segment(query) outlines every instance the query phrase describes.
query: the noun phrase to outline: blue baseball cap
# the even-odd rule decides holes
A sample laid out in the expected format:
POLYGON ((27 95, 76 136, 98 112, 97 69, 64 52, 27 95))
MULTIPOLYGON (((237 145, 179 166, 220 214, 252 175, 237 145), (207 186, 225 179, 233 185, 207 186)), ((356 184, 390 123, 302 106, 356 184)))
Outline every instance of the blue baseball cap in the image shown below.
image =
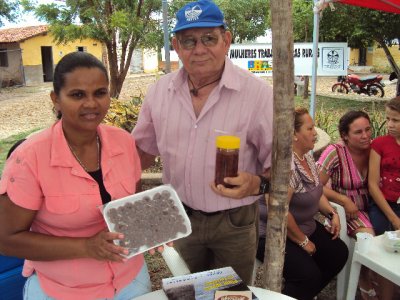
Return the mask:
POLYGON ((219 8, 213 1, 205 0, 199 0, 201 1, 192 2, 187 4, 183 7, 176 13, 176 17, 177 21, 176 25, 172 32, 175 33, 179 31, 191 28, 218 27, 223 25, 226 29, 226 24, 224 20, 224 16, 222 12, 219 8))

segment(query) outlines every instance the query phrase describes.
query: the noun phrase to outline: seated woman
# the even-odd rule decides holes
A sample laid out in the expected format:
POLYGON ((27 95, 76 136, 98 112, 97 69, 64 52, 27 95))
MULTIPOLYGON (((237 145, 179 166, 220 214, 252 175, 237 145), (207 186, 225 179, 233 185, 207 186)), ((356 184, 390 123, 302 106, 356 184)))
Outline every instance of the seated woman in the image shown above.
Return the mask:
MULTIPOLYGON (((304 108, 299 108, 295 110, 293 145, 294 163, 294 170, 290 178, 289 197, 290 201, 288 218, 284 268, 283 273, 285 281, 282 293, 300 300, 309 300, 314 298, 340 271, 346 263, 348 255, 348 250, 345 244, 338 237, 340 229, 340 223, 338 215, 323 194, 323 187, 320 181, 314 160, 310 152, 313 148, 317 135, 312 118, 304 108), (314 215, 319 211, 332 220, 329 227, 325 227, 314 220, 314 215)), ((261 256, 259 251, 258 259, 263 260, 261 256)))
MULTIPOLYGON (((369 213, 371 221, 377 235, 382 235, 385 231, 400 230, 400 95, 387 102, 385 106, 386 120, 388 135, 375 138, 371 145, 371 151, 369 161, 369 169, 368 184, 370 193, 374 201, 371 205, 369 213)), ((379 299, 389 300, 393 299, 394 289, 395 285, 387 280, 379 283, 381 293, 379 299)))
MULTIPOLYGON (((344 207, 347 219, 347 231, 349 236, 356 238, 356 233, 361 232, 367 232, 374 235, 374 231, 368 215, 368 202, 369 198, 368 187, 368 164, 370 149, 372 130, 369 115, 362 111, 349 111, 340 118, 338 129, 342 142, 329 145, 321 155, 317 163, 319 170, 319 175, 321 180, 324 185, 324 195, 330 200, 344 207), (330 187, 326 184, 330 181, 330 187)), ((370 278, 368 269, 362 268, 360 276, 360 289, 363 299, 376 299, 376 293, 374 289, 370 278)))
POLYGON ((324 186, 324 193, 330 200, 343 206, 345 210, 347 218, 347 233, 354 238, 356 233, 362 231, 374 234, 368 214, 368 182, 367 178, 368 172, 368 164, 371 140, 372 130, 369 117, 365 112, 359 111, 349 111, 340 118, 338 129, 342 140, 341 142, 329 145, 321 155, 317 163, 319 167, 319 175, 322 182, 325 186, 331 179, 331 188, 324 186))
POLYGON ((123 238, 122 234, 108 231, 100 209, 102 204, 134 193, 141 174, 140 160, 136 151, 135 143, 130 134, 120 129, 100 124, 108 110, 110 102, 108 74, 104 66, 97 58, 87 53, 75 52, 63 57, 55 68, 53 90, 50 96, 56 110, 61 117, 53 126, 29 138, 15 149, 7 161, 0 183, 0 253, 25 259, 23 275, 28 277, 23 291, 25 299, 131 299, 150 291, 151 285, 143 255, 137 255, 129 259, 124 257, 128 250, 112 243, 123 238))

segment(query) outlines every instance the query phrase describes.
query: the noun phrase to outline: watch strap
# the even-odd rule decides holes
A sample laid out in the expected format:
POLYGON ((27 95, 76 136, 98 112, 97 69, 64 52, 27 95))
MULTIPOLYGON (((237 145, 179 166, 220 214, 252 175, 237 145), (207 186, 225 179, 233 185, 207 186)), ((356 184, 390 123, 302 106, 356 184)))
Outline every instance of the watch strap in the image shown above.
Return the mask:
POLYGON ((270 184, 268 179, 264 176, 263 175, 259 175, 257 176, 261 179, 260 180, 259 195, 261 195, 269 192, 270 188, 270 184))

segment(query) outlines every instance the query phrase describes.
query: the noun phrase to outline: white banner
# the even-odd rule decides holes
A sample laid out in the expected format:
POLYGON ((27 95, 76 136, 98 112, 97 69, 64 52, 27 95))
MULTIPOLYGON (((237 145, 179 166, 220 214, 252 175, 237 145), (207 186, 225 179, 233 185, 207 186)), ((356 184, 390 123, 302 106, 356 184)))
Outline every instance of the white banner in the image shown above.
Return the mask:
MULTIPOLYGON (((273 69, 272 52, 272 44, 233 44, 230 48, 228 55, 235 65, 248 70, 259 76, 272 76, 273 69)), ((318 76, 332 76, 347 75, 348 62, 349 60, 347 43, 319 43, 318 48, 318 68, 317 70, 318 76)), ((294 76, 300 76, 305 75, 312 76, 312 59, 313 55, 312 51, 313 43, 295 43, 293 56, 294 58, 294 76)))

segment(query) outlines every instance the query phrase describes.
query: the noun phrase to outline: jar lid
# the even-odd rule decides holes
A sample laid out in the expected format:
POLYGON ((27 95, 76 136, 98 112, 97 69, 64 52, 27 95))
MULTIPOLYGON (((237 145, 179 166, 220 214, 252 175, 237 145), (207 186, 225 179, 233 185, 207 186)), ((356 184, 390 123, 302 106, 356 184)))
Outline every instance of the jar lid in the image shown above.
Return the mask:
POLYGON ((216 141, 216 146, 217 148, 230 149, 239 149, 240 147, 240 138, 235 136, 217 136, 216 141))

